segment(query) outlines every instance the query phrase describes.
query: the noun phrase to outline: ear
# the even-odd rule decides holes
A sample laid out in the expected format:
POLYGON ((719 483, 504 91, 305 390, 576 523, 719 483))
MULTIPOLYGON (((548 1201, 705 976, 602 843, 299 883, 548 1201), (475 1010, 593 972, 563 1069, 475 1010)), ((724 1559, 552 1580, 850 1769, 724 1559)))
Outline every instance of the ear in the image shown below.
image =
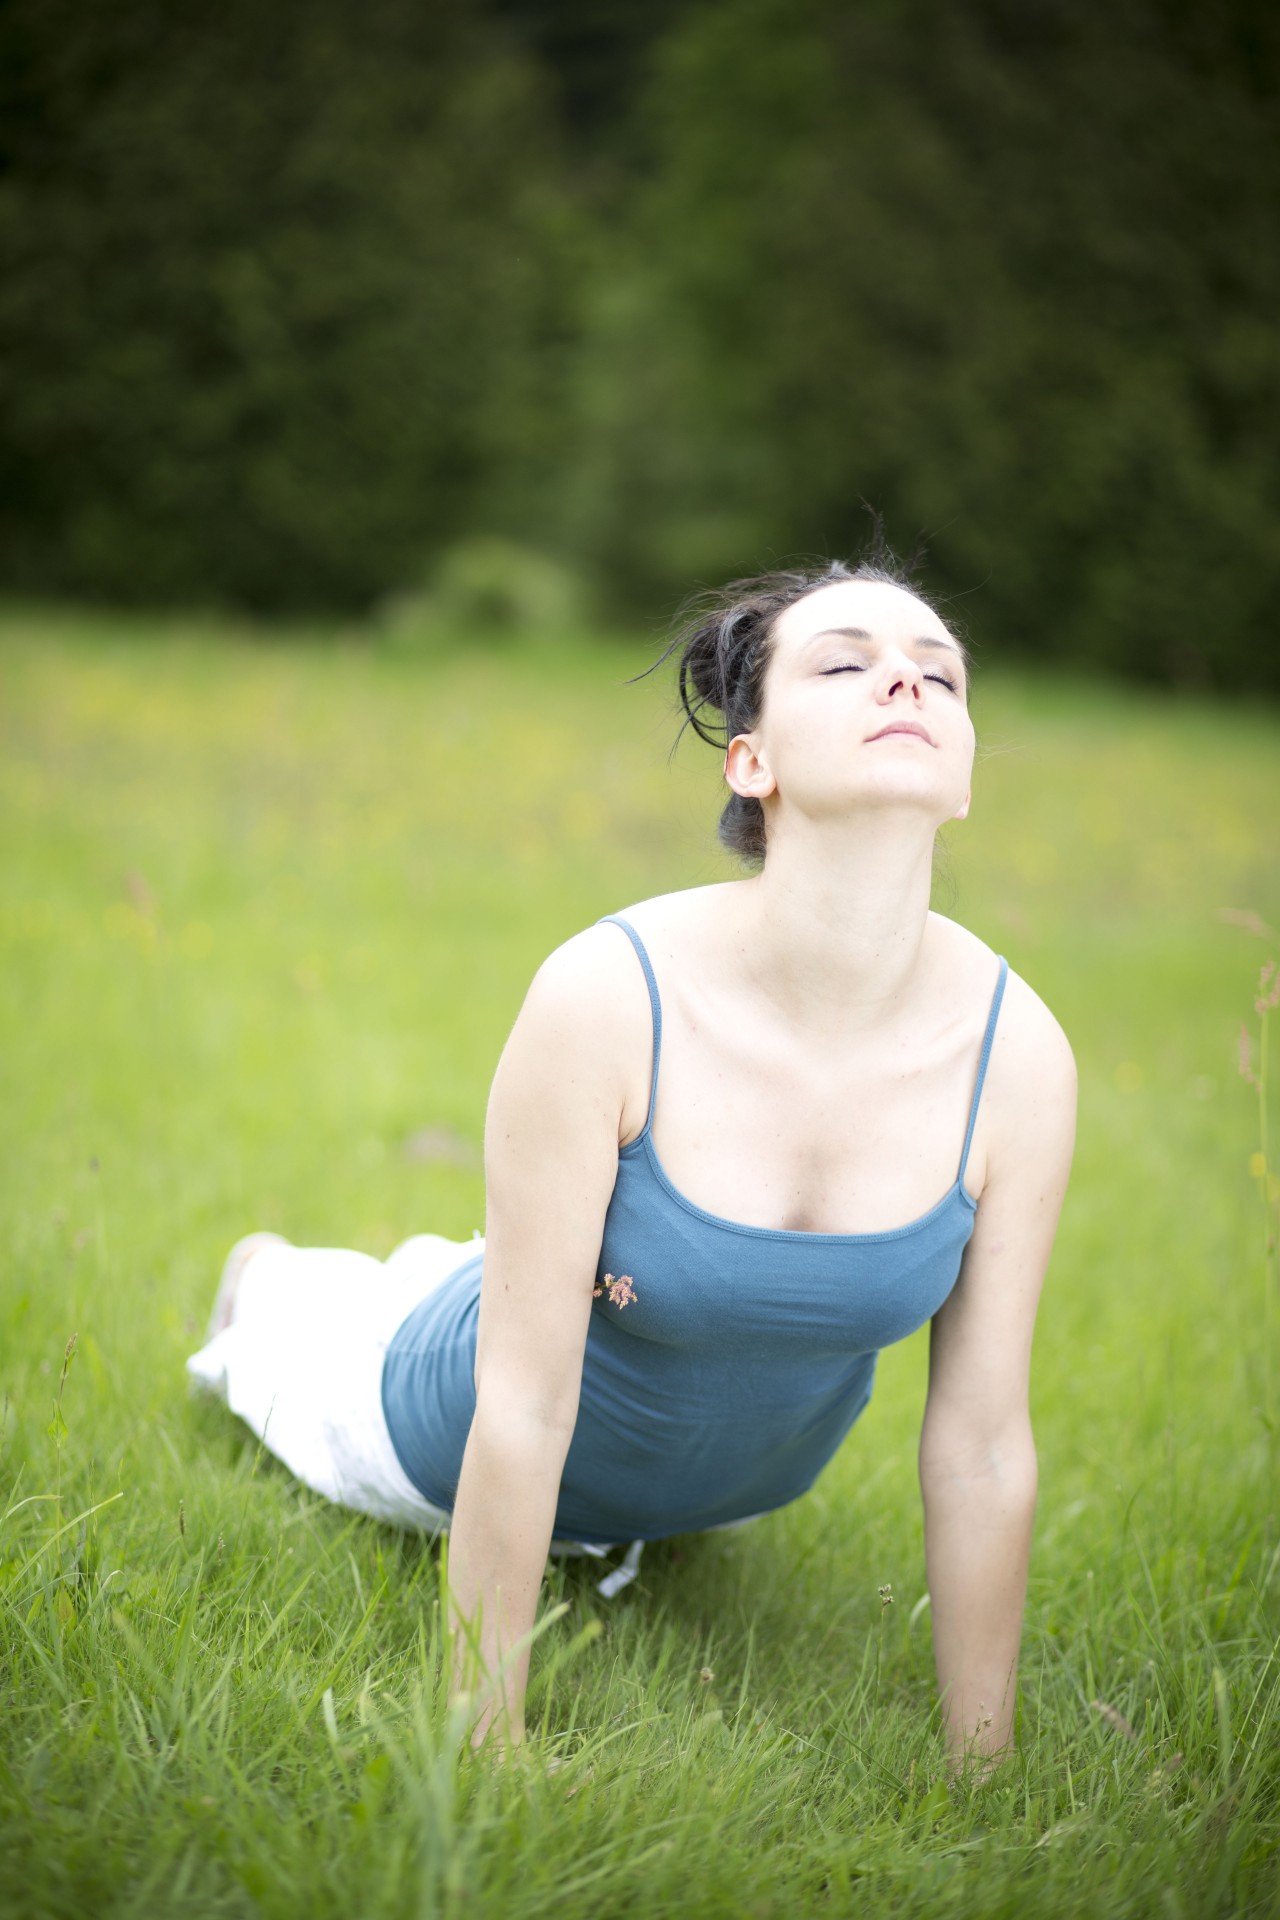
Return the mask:
POLYGON ((951 818, 961 822, 966 819, 970 809, 971 797, 971 789, 967 789, 963 801, 951 818))
POLYGON ((776 781, 759 752, 752 736, 744 734, 733 737, 725 750, 724 777, 731 790, 743 797, 761 800, 776 791, 776 781))

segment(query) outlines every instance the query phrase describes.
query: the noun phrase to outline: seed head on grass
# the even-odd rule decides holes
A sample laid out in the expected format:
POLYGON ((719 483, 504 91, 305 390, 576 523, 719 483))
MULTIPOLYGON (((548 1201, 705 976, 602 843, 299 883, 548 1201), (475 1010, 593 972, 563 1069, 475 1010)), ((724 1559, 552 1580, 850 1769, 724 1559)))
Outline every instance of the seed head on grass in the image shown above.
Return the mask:
POLYGON ((1130 1741, 1136 1741, 1138 1736, 1130 1721, 1115 1707, 1099 1699, 1093 1699, 1089 1703, 1092 1710, 1096 1712, 1112 1727, 1130 1741))
POLYGON ((54 1407, 54 1421, 49 1430, 59 1441, 67 1430, 62 1414, 62 1399, 69 1368, 77 1347, 78 1333, 74 1332, 66 1342, 54 1407))
POLYGON ((1261 917, 1257 912, 1250 909, 1220 908, 1216 917, 1225 924, 1234 925, 1261 938, 1269 940, 1276 938, 1275 931, 1261 917))

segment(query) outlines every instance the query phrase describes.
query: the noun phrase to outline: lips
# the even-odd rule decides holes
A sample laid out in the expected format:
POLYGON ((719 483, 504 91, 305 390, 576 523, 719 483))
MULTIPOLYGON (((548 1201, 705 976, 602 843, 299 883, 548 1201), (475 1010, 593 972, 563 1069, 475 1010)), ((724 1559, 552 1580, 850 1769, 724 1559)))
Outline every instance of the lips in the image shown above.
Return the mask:
POLYGON ((869 738, 868 742, 901 734, 913 735, 922 739, 931 746, 935 744, 927 730, 920 724, 913 721, 901 720, 893 722, 869 738))

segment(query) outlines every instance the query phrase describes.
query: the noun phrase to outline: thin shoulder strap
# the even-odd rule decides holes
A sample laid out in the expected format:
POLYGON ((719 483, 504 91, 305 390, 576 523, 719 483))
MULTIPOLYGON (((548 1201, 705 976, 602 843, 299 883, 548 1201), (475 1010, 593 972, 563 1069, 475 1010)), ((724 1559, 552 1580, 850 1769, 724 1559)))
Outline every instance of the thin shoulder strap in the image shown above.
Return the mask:
POLYGON ((653 1052, 650 1100, 643 1133, 647 1133, 652 1125, 656 1099, 661 1046, 662 1015, 659 993, 652 965, 642 940, 632 925, 620 915, 605 915, 598 924, 610 922, 621 927, 632 943, 643 969, 651 1002, 653 1034, 653 1052))
POLYGON ((977 1077, 960 1164, 958 1180, 963 1181, 967 1165, 984 1083, 1007 979, 1008 965, 1004 957, 1000 955, 998 977, 985 1030, 977 1077))

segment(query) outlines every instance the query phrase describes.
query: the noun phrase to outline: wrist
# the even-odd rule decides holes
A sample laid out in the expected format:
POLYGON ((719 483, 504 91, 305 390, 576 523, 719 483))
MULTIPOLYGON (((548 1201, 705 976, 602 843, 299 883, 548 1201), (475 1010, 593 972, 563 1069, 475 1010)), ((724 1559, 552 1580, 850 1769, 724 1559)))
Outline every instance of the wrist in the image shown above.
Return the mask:
POLYGON ((990 1710, 981 1698, 966 1711, 959 1702, 949 1702, 945 1715, 945 1738, 948 1768, 953 1775, 965 1774, 985 1778, 1016 1751, 1011 1703, 997 1713, 990 1710))

